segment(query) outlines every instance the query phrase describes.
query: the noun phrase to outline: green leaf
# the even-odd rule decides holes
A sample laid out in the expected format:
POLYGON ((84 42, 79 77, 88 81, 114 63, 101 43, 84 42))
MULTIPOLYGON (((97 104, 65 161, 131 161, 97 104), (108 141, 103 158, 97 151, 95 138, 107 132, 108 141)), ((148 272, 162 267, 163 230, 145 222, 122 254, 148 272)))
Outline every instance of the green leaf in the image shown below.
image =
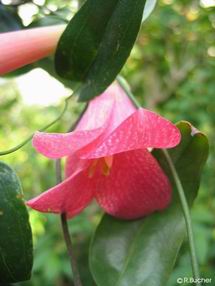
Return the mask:
MULTIPOLYGON (((144 286, 165 286, 175 263, 177 255, 184 238, 186 228, 182 211, 176 189, 168 166, 162 150, 154 150, 154 154, 162 167, 169 177, 174 187, 174 191, 173 200, 170 206, 165 210, 135 221, 127 221, 119 220, 105 214, 97 229, 90 248, 90 264, 91 270, 97 285, 102 286, 144 286)), ((181 132, 182 138, 180 145, 175 148, 170 150, 169 153, 174 163, 183 185, 190 206, 196 196, 200 181, 200 176, 208 155, 208 142, 206 136, 201 133, 194 130, 188 122, 181 122, 177 125, 181 132)))
POLYGON ((72 19, 63 34, 58 45, 55 57, 55 64, 57 73, 64 78, 82 83, 80 91, 80 100, 86 101, 103 92, 111 83, 120 71, 127 59, 135 42, 141 23, 145 1, 147 0, 88 0, 72 19))
POLYGON ((146 0, 146 3, 144 9, 143 15, 142 22, 146 20, 150 15, 154 9, 157 2, 157 0, 146 0))
POLYGON ((23 281, 29 279, 30 277, 33 259, 32 250, 32 234, 28 218, 28 214, 24 203, 22 191, 19 179, 11 168, 2 162, 0 162, 0 283, 7 283, 23 281))

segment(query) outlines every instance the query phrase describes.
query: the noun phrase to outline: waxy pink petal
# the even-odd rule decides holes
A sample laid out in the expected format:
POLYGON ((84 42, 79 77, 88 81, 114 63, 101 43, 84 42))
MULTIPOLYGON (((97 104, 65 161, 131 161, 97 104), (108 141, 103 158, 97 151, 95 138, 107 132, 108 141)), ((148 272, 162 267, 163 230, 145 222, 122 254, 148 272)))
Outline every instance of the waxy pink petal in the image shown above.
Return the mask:
POLYGON ((37 151, 50 158, 55 159, 70 155, 82 149, 82 152, 88 153, 95 149, 100 144, 103 142, 104 138, 108 136, 113 130, 116 127, 125 119, 136 110, 122 89, 116 84, 114 84, 100 96, 91 101, 87 109, 79 123, 75 131, 68 133, 50 133, 36 132, 33 138, 33 145, 37 151))
POLYGON ((140 108, 129 117, 120 124, 110 135, 106 137, 104 141, 91 152, 87 154, 81 152, 80 157, 84 159, 98 158, 108 156, 119 153, 127 151, 139 149, 154 148, 171 148, 180 143, 181 137, 180 133, 177 127, 169 121, 153 112, 140 108))
POLYGON ((49 158, 54 159, 60 158, 66 156, 68 156, 73 153, 82 148, 99 139, 99 135, 100 137, 104 131, 104 128, 98 128, 98 129, 86 131, 80 131, 78 130, 73 132, 67 133, 50 133, 36 132, 33 138, 32 144, 38 152, 49 158))
POLYGON ((50 55, 55 51, 58 41, 62 33, 65 28, 65 25, 56 25, 58 26, 53 26, 38 28, 28 29, 14 32, 2 33, 0 35, 0 75, 2 75, 9 72, 28 64, 32 63, 50 55))
POLYGON ((80 121, 76 129, 81 130, 90 130, 95 129, 104 125, 108 117, 111 115, 112 119, 111 124, 111 131, 115 128, 128 117, 136 110, 134 106, 121 87, 117 83, 113 83, 104 93, 91 100, 87 109, 80 121))
POLYGON ((87 176, 87 173, 82 170, 82 172, 75 173, 60 184, 59 184, 35 198, 27 202, 28 206, 38 211, 48 213, 48 212, 55 213, 67 213, 67 218, 71 218, 79 213, 92 201, 93 197, 92 189, 87 185, 88 180, 83 180, 83 176, 87 176))
POLYGON ((171 187, 168 179, 153 156, 146 150, 136 150, 114 155, 113 164, 109 176, 106 177, 100 173, 93 178, 96 182, 95 196, 99 204, 105 211, 105 212, 117 217, 125 219, 134 219, 145 216, 155 211, 164 209, 169 205, 171 198, 171 187))
POLYGON ((73 176, 73 175, 78 173, 84 170, 89 167, 90 163, 91 165, 92 160, 80 160, 79 157, 78 158, 76 154, 72 154, 74 155, 69 156, 66 158, 65 171, 65 177, 67 178, 73 176))
POLYGON ((136 150, 115 155, 113 159, 113 164, 109 175, 106 177, 102 171, 102 164, 98 164, 98 166, 93 177, 89 177, 89 168, 91 161, 82 161, 81 164, 82 167, 78 166, 78 172, 74 173, 74 169, 72 165, 74 161, 74 157, 69 157, 66 168, 68 177, 64 182, 58 185, 26 203, 34 209, 44 212, 62 213, 66 211, 68 219, 75 216, 87 206, 91 201, 95 197, 102 208, 108 213, 116 217, 127 219, 135 219, 149 214, 155 211, 164 209, 170 203, 171 195, 171 187, 169 181, 152 155, 146 150, 136 150))

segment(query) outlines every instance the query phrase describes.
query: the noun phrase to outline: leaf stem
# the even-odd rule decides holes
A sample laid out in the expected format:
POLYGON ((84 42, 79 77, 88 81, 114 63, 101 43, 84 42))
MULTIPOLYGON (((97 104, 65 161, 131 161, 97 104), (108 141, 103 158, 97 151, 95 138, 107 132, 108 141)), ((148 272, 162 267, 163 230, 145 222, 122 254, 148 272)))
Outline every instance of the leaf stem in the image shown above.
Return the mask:
MULTIPOLYGON (((195 246, 194 239, 192 224, 190 212, 183 187, 172 160, 167 150, 163 149, 163 152, 169 165, 171 171, 177 188, 182 207, 182 208, 184 215, 186 226, 188 238, 190 250, 192 268, 194 279, 197 281, 198 278, 200 278, 199 268, 197 258, 195 246)), ((201 284, 197 282, 194 284, 199 285, 201 284)))

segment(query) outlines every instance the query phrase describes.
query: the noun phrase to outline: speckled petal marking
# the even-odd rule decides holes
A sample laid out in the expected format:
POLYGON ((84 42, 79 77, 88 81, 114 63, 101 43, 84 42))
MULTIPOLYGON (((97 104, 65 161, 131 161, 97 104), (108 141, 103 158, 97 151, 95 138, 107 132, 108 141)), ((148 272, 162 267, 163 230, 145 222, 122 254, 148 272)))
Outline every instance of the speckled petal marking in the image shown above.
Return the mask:
POLYGON ((153 112, 141 108, 139 109, 124 121, 108 136, 105 139, 95 150, 87 154, 81 154, 81 157, 84 159, 96 158, 108 156, 122 152, 138 149, 153 148, 170 148, 175 146, 179 143, 181 138, 180 133, 176 126, 169 121, 153 112))
POLYGON ((78 150, 97 140, 102 133, 106 130, 102 127, 97 129, 85 131, 79 130, 68 133, 52 133, 36 132, 33 138, 32 144, 38 152, 49 158, 55 159, 70 155, 70 154, 74 153, 78 150))

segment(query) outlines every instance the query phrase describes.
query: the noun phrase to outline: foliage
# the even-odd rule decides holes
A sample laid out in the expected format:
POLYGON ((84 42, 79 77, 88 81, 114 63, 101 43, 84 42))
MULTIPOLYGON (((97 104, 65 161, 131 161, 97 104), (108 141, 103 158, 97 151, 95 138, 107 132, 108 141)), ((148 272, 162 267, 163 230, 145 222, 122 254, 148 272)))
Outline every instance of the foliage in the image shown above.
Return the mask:
MULTIPOLYGON (((215 85, 213 78, 215 70, 214 57, 214 8, 205 8, 195 1, 160 0, 151 16, 145 23, 142 28, 137 41, 122 73, 131 84, 132 90, 144 106, 156 110, 175 122, 186 119, 199 129, 207 134, 211 143, 215 141, 215 121, 214 117, 215 107, 214 95, 215 85)), ((30 281, 17 284, 33 286, 44 285, 68 285, 70 280, 70 272, 64 244, 57 216, 45 215, 30 211, 30 216, 34 240, 35 254, 33 273, 30 281)), ((23 104, 15 80, 12 78, 0 85, 0 112, 1 116, 0 129, 0 150, 8 149, 24 139, 30 132, 38 129, 59 115, 59 108, 52 106, 45 108, 34 106, 29 107, 23 104)), ((211 144, 209 160, 203 174, 203 180, 192 212, 197 249, 201 267, 202 276, 214 278, 215 252, 215 226, 214 222, 215 204, 215 195, 214 191, 215 153, 214 145, 211 144)), ((54 163, 36 154, 30 144, 17 152, 3 158, 5 162, 12 165, 21 179, 26 200, 55 184, 54 163)), ((91 237, 98 223, 101 214, 97 207, 93 205, 78 217, 69 222, 74 239, 74 244, 79 261, 84 285, 88 286, 95 285, 88 268, 88 250, 91 237)), ((191 271, 186 240, 183 245, 174 270, 167 286, 175 286, 177 277, 191 276, 191 271)), ((61 121, 50 129, 56 131, 66 131, 82 109, 72 100, 69 110, 61 121)), ((44 5, 54 5, 60 10, 56 12, 45 11, 58 19, 59 15, 65 7, 70 9, 68 20, 73 14, 74 10, 73 1, 48 0, 44 5)), ((31 19, 35 23, 44 17, 44 7, 36 5, 37 11, 31 19)), ((8 7, 0 5, 0 9, 10 9, 17 15, 13 19, 17 19, 20 24, 21 18, 17 16, 18 6, 8 7)), ((45 64, 45 70, 49 70, 45 64)))
POLYGON ((5 231, 1 233, 0 242, 1 247, 0 266, 0 282, 15 282, 25 280, 29 280, 31 276, 31 270, 33 262, 32 235, 28 217, 28 213, 26 209, 20 182, 14 171, 4 163, 0 161, 0 177, 1 181, 0 194, 0 213, 1 217, 0 224, 0 228, 5 231))
POLYGON ((125 62, 128 57, 136 39, 142 19, 143 10, 145 5, 146 0, 124 0, 120 1, 114 0, 110 0, 105 2, 99 0, 89 1, 81 7, 80 11, 76 14, 67 27, 59 42, 56 52, 55 59, 56 72, 64 78, 73 79, 82 83, 80 90, 80 99, 85 101, 90 99, 103 92, 111 83, 120 71, 125 62), (93 10, 96 10, 95 16, 91 17, 93 10), (99 31, 97 28, 99 24, 99 31))

